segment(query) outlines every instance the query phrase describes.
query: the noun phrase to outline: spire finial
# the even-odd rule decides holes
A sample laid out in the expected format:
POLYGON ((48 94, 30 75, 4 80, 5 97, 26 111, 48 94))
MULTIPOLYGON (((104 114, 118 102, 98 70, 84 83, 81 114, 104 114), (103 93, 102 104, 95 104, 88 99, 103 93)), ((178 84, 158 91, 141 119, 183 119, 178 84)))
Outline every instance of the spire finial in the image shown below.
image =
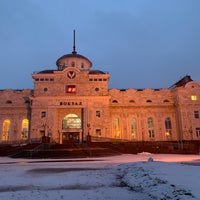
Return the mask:
POLYGON ((76 51, 75 38, 75 29, 73 32, 73 50, 72 54, 76 54, 77 52, 76 51))

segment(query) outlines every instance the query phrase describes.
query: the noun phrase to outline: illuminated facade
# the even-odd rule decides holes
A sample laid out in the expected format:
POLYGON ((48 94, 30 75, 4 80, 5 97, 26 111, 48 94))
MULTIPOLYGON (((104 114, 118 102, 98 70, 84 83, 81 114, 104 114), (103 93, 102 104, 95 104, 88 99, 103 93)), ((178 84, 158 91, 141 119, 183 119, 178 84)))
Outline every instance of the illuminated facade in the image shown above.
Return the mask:
POLYGON ((48 136, 52 142, 62 143, 84 141, 88 135, 92 136, 92 140, 100 140, 119 139, 127 141, 167 141, 196 140, 200 140, 200 83, 192 80, 190 76, 186 76, 169 88, 159 89, 108 89, 110 74, 99 70, 92 70, 92 64, 90 60, 76 52, 74 47, 73 52, 59 58, 56 63, 58 69, 52 70, 46 70, 31 74, 34 81, 34 90, 0 90, 0 139, 2 143, 22 142, 26 141, 31 142, 41 141, 42 136, 48 136))

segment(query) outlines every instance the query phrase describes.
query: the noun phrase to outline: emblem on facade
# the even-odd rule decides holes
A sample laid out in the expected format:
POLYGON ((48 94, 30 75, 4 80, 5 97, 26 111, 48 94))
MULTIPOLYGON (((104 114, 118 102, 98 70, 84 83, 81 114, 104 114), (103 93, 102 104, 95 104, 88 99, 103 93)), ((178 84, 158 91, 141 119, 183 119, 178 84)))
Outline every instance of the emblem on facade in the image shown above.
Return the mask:
POLYGON ((71 79, 75 78, 76 77, 76 73, 74 71, 70 71, 67 73, 67 77, 71 79))

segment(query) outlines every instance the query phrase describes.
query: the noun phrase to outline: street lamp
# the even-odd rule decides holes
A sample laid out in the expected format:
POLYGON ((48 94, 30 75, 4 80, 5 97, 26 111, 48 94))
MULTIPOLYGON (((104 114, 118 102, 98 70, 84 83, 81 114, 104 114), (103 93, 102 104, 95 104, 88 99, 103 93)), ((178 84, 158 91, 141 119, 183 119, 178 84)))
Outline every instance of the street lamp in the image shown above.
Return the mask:
POLYGON ((87 123, 88 132, 88 136, 91 134, 89 133, 90 131, 90 123, 87 123))

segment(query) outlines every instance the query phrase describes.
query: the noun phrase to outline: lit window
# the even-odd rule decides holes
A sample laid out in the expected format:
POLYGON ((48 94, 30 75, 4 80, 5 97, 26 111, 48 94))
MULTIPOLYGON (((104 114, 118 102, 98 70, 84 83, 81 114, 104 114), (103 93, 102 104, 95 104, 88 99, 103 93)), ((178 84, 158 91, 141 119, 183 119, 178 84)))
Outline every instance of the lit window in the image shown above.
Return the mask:
POLYGON ((199 117, 199 111, 194 111, 194 118, 198 119, 199 117))
POLYGON ((74 85, 68 85, 66 89, 66 92, 69 93, 75 93, 76 91, 76 86, 74 85))
POLYGON ((131 139, 136 139, 137 135, 137 126, 136 119, 134 118, 132 118, 130 124, 131 122, 131 128, 130 126, 131 130, 131 139))
POLYGON ((29 123, 28 119, 23 119, 22 124, 22 130, 21 135, 21 139, 25 140, 28 139, 28 129, 29 123))
POLYGON ((154 138, 155 134, 154 133, 154 125, 153 120, 150 116, 150 119, 149 117, 147 121, 148 123, 148 132, 149 138, 154 138))
POLYGON ((172 128, 171 119, 170 118, 166 118, 165 121, 165 136, 167 137, 171 137, 172 135, 172 128))
POLYGON ((196 95, 192 95, 191 98, 191 100, 196 101, 197 100, 197 96, 196 95))
POLYGON ((7 141, 9 139, 10 125, 11 123, 9 119, 5 120, 4 119, 3 124, 2 137, 2 141, 7 141))
POLYGON ((119 123, 119 118, 114 118, 113 121, 113 136, 116 138, 120 138, 121 133, 119 123))
POLYGON ((62 124, 62 129, 74 129, 74 128, 76 129, 80 129, 81 127, 81 119, 75 114, 70 114, 66 115, 63 119, 62 124))

